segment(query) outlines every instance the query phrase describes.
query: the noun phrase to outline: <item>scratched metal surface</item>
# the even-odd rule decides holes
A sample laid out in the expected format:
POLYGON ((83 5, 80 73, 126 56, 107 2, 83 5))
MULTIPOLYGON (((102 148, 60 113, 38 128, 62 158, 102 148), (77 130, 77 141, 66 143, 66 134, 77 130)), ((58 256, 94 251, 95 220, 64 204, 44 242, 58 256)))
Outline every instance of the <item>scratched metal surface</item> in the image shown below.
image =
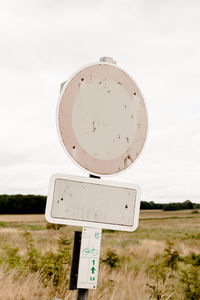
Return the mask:
POLYGON ((128 167, 135 161, 142 149, 146 138, 147 128, 147 117, 146 110, 143 98, 138 88, 133 80, 122 70, 114 65, 103 63, 98 63, 84 68, 73 76, 64 86, 61 93, 58 110, 58 124, 60 135, 63 145, 74 161, 89 172, 104 175, 114 174, 120 172, 128 167))
POLYGON ((72 220, 119 225, 128 226, 133 226, 135 213, 136 191, 135 189, 105 185, 101 185, 63 179, 56 179, 54 189, 51 212, 51 217, 72 220))

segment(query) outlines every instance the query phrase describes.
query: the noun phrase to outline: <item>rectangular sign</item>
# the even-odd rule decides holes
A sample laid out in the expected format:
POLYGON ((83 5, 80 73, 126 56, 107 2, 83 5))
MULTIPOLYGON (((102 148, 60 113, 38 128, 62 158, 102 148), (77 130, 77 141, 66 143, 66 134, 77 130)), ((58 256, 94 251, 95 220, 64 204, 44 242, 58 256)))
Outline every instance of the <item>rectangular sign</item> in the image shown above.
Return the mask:
POLYGON ((111 229, 116 230, 133 231, 137 228, 138 224, 140 204, 140 190, 138 186, 128 183, 106 181, 99 179, 56 174, 51 177, 50 182, 45 215, 48 222, 52 223, 70 225, 111 229))
POLYGON ((78 275, 78 279, 77 288, 92 289, 96 289, 97 285, 98 276, 99 262, 100 252, 101 236, 102 230, 97 228, 83 228, 82 233, 79 264, 78 275))

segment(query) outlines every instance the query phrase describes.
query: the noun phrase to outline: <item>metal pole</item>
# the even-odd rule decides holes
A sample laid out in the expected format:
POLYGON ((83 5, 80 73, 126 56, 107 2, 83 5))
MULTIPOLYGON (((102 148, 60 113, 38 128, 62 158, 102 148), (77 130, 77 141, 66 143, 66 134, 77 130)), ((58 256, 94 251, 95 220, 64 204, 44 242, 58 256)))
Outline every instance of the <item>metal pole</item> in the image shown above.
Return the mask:
POLYGON ((87 289, 78 289, 77 292, 77 300, 88 300, 88 298, 89 290, 87 289))
MULTIPOLYGON (((88 300, 89 290, 87 289, 77 289, 77 299, 75 300, 88 300)), ((89 177, 92 178, 96 178, 100 179, 100 177, 95 175, 89 174, 89 177)))
POLYGON ((77 283, 78 273, 79 259, 80 253, 81 237, 82 233, 77 231, 75 231, 74 236, 74 243, 73 250, 72 261, 70 277, 70 281, 69 288, 70 290, 74 290, 77 289, 77 283))

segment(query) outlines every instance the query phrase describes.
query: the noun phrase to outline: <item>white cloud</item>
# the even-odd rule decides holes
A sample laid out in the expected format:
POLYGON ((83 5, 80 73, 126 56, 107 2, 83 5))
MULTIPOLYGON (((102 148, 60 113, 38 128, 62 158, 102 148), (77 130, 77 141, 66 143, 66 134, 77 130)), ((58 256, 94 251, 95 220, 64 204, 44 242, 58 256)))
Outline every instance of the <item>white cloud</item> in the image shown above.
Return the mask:
POLYGON ((132 1, 128 0, 108 1, 77 0, 73 1, 28 1, 0 0, 0 34, 1 38, 0 73, 1 86, 0 93, 1 108, 0 112, 1 142, 0 154, 1 178, 0 193, 47 193, 47 181, 52 172, 85 174, 71 163, 59 144, 55 124, 55 114, 60 82, 65 80, 82 65, 96 61, 102 56, 113 56, 124 69, 135 78, 145 97, 149 114, 149 136, 143 153, 134 166, 125 173, 113 178, 132 181, 142 186, 144 200, 167 201, 176 201, 188 199, 200 201, 199 181, 200 163, 200 117, 199 89, 200 67, 199 53, 200 43, 200 22, 199 15, 200 5, 198 1, 157 1, 132 1))

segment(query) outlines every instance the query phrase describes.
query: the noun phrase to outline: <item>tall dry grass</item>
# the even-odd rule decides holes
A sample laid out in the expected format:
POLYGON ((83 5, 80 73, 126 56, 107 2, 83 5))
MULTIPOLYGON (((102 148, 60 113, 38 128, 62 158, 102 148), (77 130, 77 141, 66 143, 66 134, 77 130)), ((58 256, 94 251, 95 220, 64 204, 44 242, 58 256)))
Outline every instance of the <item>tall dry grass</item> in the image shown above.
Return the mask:
MULTIPOLYGON (((200 254, 200 238, 197 237, 200 232, 200 215, 192 215, 190 211, 180 212, 180 218, 175 218, 179 212, 146 211, 141 213, 141 218, 138 230, 133 233, 119 232, 104 232, 103 234, 101 251, 102 255, 110 248, 114 250, 120 257, 127 256, 131 260, 124 260, 124 264, 120 268, 112 269, 102 263, 100 266, 99 277, 97 290, 90 290, 90 300, 102 299, 103 300, 150 300, 150 295, 147 286, 147 276, 145 270, 147 266, 154 258, 157 254, 162 253, 166 245, 166 240, 172 240, 183 255, 187 255, 192 251, 200 254)), ((0 222, 5 222, 0 229, 0 249, 9 243, 12 247, 19 247, 19 255, 24 255, 26 251, 23 235, 24 229, 31 224, 30 231, 34 241, 35 247, 43 253, 51 249, 57 251, 57 241, 62 233, 67 238, 73 239, 74 232, 78 228, 68 226, 60 228, 60 231, 46 230, 44 215, 22 215, 0 216, 0 222), (39 229, 34 225, 38 225, 42 228, 39 229)), ((45 287, 41 280, 41 275, 39 272, 31 273, 20 273, 13 269, 9 271, 5 266, 0 266, 0 300, 52 300, 56 297, 66 300, 76 300, 76 291, 69 291, 67 286, 62 288, 62 292, 54 287, 50 280, 45 287)))
POLYGON ((51 283, 45 288, 42 283, 40 279, 40 275, 39 273, 35 273, 23 274, 19 275, 18 271, 13 270, 7 271, 5 268, 1 267, 0 270, 0 299, 3 300, 49 300, 51 296, 51 283))
MULTIPOLYGON (((145 272, 125 271, 114 270, 110 271, 107 266, 103 266, 99 273, 98 289, 89 291, 89 299, 92 300, 103 299, 108 300, 142 300, 149 299, 146 289, 146 279, 144 273, 145 272)), ((0 269, 0 300, 52 300, 56 297, 61 297, 59 291, 57 293, 50 280, 46 287, 43 285, 40 277, 40 273, 31 273, 19 275, 15 270, 7 271, 2 267, 0 269)), ((62 291, 62 300, 75 300, 77 291, 69 291, 67 286, 65 291, 62 291)))

